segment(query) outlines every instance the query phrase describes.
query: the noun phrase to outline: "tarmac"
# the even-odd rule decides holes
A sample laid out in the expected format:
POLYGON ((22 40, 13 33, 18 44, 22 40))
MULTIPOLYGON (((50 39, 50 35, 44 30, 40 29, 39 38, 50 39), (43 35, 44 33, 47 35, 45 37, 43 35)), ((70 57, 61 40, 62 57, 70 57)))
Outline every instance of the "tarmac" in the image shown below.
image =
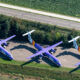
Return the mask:
MULTIPOLYGON (((32 54, 36 53, 36 48, 35 50, 34 46, 30 45, 32 44, 21 42, 11 42, 13 41, 9 42, 8 48, 7 46, 6 49, 7 50, 10 52, 11 52, 12 56, 13 54, 14 60, 27 62, 31 61, 31 59, 27 59, 27 57, 31 56, 32 54)), ((72 48, 67 49, 67 48, 60 47, 56 47, 56 49, 57 49, 55 53, 51 54, 54 56, 58 58, 63 67, 76 68, 75 63, 76 65, 79 61, 80 63, 80 54, 76 49, 72 48)), ((40 61, 39 63, 43 64, 47 64, 53 66, 51 65, 51 61, 49 61, 49 59, 44 60, 44 59, 40 61)), ((36 60, 32 60, 37 63, 39 62, 37 60, 36 60)))

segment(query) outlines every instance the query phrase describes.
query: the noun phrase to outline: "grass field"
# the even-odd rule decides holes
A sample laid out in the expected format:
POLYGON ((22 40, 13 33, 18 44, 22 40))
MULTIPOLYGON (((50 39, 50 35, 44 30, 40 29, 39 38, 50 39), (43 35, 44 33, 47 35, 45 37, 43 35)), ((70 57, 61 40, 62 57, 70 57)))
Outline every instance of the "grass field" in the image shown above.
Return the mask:
POLYGON ((34 62, 29 64, 25 64, 26 63, 25 62, 15 61, 7 61, 0 59, 0 73, 4 73, 2 72, 12 74, 17 74, 23 76, 32 76, 36 77, 45 78, 42 80, 54 80, 52 79, 59 80, 79 80, 80 78, 80 70, 76 71, 71 74, 68 72, 72 70, 72 68, 62 68, 64 67, 58 68, 44 64, 42 64, 34 63, 34 62), (23 67, 20 65, 24 64, 26 65, 23 66, 23 67))
POLYGON ((2 72, 1 74, 0 72, 0 80, 44 80, 44 78, 37 77, 29 76, 26 75, 26 76, 18 74, 12 74, 8 73, 10 74, 6 73, 2 72))
POLYGON ((0 73, 0 80, 22 80, 21 77, 8 74, 6 74, 0 73))
POLYGON ((80 0, 0 0, 0 2, 9 3, 10 4, 17 5, 25 7, 30 8, 41 10, 51 12, 62 14, 71 16, 80 17, 80 0))

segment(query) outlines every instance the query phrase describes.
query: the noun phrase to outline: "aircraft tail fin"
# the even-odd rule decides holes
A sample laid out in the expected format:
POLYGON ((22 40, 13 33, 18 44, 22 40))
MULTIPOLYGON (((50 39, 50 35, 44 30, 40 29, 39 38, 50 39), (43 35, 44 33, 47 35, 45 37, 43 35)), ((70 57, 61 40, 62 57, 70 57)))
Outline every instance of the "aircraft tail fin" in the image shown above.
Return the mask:
POLYGON ((32 30, 22 35, 23 36, 25 36, 34 32, 36 30, 32 30))
POLYGON ((69 41, 67 42, 69 43, 73 42, 73 41, 78 39, 79 37, 80 39, 80 36, 78 36, 69 41))

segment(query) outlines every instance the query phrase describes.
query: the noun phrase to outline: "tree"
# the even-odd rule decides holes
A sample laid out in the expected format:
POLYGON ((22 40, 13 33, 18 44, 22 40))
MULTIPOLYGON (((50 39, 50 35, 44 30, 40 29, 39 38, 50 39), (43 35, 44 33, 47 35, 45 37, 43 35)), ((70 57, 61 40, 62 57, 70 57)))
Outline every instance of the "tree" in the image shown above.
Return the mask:
POLYGON ((1 26, 1 32, 0 30, 1 34, 2 39, 3 38, 7 37, 10 29, 10 24, 8 20, 6 20, 1 26))

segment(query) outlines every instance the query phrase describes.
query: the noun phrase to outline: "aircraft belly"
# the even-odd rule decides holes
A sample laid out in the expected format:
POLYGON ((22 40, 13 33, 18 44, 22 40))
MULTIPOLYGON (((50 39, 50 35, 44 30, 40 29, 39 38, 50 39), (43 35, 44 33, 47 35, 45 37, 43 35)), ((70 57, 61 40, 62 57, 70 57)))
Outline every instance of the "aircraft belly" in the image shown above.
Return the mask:
POLYGON ((47 54, 47 57, 54 63, 58 66, 62 66, 61 65, 57 58, 54 57, 54 58, 47 54))
POLYGON ((0 48, 0 52, 9 58, 12 59, 12 57, 5 51, 0 48))
POLYGON ((0 48, 0 52, 5 55, 6 55, 4 51, 1 49, 0 48))

